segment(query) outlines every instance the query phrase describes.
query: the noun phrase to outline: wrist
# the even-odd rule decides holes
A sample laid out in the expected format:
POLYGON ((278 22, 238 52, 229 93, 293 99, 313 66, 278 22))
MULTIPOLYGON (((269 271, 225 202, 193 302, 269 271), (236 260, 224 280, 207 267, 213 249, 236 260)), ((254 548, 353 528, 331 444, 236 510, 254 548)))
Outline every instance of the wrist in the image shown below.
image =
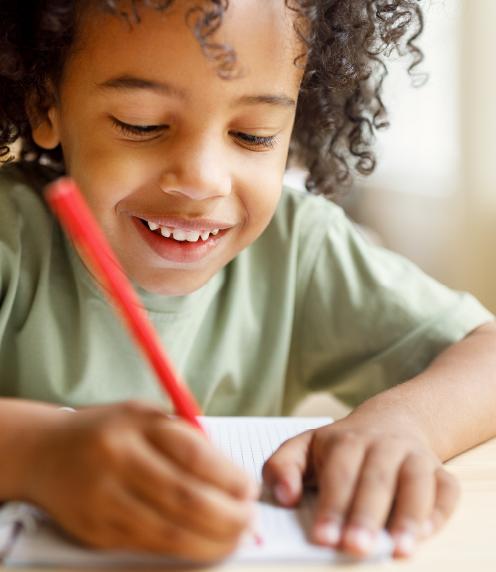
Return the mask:
POLYGON ((373 431, 375 429, 395 433, 407 434, 424 443, 425 446, 432 449, 432 443, 420 417, 418 417, 409 405, 408 400, 401 399, 400 396, 395 395, 393 389, 385 392, 378 394, 363 403, 353 410, 347 418, 349 422, 357 426, 373 431))

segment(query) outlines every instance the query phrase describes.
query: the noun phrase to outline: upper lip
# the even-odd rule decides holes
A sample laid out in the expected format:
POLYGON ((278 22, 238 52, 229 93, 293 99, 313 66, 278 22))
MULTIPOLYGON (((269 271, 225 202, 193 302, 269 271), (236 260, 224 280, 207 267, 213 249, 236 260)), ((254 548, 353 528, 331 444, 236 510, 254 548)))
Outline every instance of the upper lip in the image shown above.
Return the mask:
POLYGON ((183 218, 171 216, 162 216, 144 215, 133 215, 138 218, 165 227, 176 229, 181 229, 187 231, 210 231, 218 229, 221 230, 231 228, 234 224, 227 222, 218 221, 210 219, 194 218, 183 218))

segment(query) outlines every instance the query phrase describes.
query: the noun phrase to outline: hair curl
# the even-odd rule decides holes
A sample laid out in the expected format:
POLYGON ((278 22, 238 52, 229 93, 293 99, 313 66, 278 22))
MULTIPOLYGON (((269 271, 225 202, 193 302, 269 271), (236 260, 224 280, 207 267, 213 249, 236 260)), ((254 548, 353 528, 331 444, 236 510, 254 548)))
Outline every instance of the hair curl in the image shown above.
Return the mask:
MULTIPOLYGON (((330 196, 350 182, 354 171, 367 176, 374 170, 376 160, 372 148, 375 131, 388 125, 386 110, 381 98, 382 85, 387 72, 385 60, 392 52, 409 57, 408 72, 418 78, 423 77, 414 71, 423 55, 414 43, 424 27, 419 0, 285 0, 287 8, 296 12, 295 29, 305 49, 305 66, 288 157, 288 165, 303 165, 310 171, 305 185, 309 191, 330 196)), ((30 94, 40 109, 49 105, 47 80, 58 81, 77 29, 80 0, 2 0, 0 7, 0 160, 5 163, 13 158, 12 145, 20 140, 20 161, 48 164, 62 173, 64 169, 61 147, 49 151, 39 148, 33 140, 26 110, 26 95, 30 94)), ((201 46, 205 56, 214 62, 219 76, 228 79, 236 75, 236 53, 230 46, 218 44, 211 39, 221 25, 224 12, 229 8, 229 0, 204 0, 188 12, 187 21, 201 46)), ((99 0, 99 4, 106 10, 120 15, 132 25, 139 24, 139 3, 163 11, 176 0, 99 0)), ((300 65, 304 58, 297 58, 294 65, 300 65)))

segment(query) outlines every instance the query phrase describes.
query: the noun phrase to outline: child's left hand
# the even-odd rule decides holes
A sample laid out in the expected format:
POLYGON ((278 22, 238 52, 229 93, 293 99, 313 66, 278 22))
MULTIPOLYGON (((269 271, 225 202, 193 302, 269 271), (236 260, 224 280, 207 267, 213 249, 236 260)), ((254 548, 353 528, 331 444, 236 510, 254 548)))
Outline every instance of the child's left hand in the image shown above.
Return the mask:
POLYGON ((395 542, 394 556, 407 556, 412 553, 417 542, 439 528, 454 510, 459 496, 459 483, 445 469, 426 441, 411 428, 406 429, 397 423, 385 422, 370 424, 352 416, 315 430, 308 431, 286 441, 265 464, 263 474, 265 481, 281 504, 289 507, 298 503, 304 484, 316 484, 318 488, 318 507, 312 534, 314 542, 341 549, 356 556, 366 556, 373 549, 375 535, 386 525, 395 542))

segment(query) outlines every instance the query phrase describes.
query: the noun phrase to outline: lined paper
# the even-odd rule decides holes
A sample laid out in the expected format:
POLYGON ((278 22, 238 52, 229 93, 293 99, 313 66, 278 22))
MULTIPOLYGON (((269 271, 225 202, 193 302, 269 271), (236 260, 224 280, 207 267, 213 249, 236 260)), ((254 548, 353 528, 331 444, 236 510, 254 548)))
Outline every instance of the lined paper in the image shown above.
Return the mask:
MULTIPOLYGON (((227 561, 260 563, 267 562, 335 562, 352 561, 350 557, 326 547, 312 545, 307 538, 311 526, 316 498, 315 493, 306 493, 296 509, 278 507, 266 491, 258 503, 257 532, 263 539, 261 546, 255 543, 252 535, 246 535, 239 548, 227 561)), ((329 418, 202 417, 201 422, 212 442, 237 464, 260 482, 263 462, 287 439, 302 432, 332 422, 329 418)), ((9 566, 96 566, 177 565, 178 561, 167 557, 118 551, 99 551, 85 548, 74 543, 46 518, 39 518, 39 511, 33 508, 31 519, 38 518, 39 526, 26 526, 2 564, 9 566)), ((393 546, 390 537, 383 531, 378 537, 374 554, 367 560, 377 560, 390 556, 393 546)), ((10 514, 26 515, 30 506, 23 503, 7 503, 6 508, 0 511, 0 516, 10 509, 10 514)))
MULTIPOLYGON (((307 492, 297 508, 291 509, 278 506, 266 490, 258 504, 257 533, 263 538, 263 545, 257 545, 252 536, 248 537, 233 558, 242 562, 292 561, 338 562, 351 560, 348 556, 326 547, 316 546, 310 542, 309 533, 313 519, 316 497, 315 493, 307 492)), ((333 419, 326 417, 293 418, 289 417, 255 417, 243 418, 208 417, 202 419, 202 424, 213 443, 238 465, 260 482, 263 464, 284 441, 301 433, 330 423, 333 419)), ((370 559, 379 559, 391 553, 392 544, 388 535, 384 532, 379 535, 376 550, 370 559)))
POLYGON ((316 428, 329 423, 333 420, 328 417, 293 418, 279 417, 201 417, 201 422, 212 442, 228 456, 233 462, 241 467, 253 477, 260 481, 262 467, 265 460, 286 440, 309 429, 316 428))

